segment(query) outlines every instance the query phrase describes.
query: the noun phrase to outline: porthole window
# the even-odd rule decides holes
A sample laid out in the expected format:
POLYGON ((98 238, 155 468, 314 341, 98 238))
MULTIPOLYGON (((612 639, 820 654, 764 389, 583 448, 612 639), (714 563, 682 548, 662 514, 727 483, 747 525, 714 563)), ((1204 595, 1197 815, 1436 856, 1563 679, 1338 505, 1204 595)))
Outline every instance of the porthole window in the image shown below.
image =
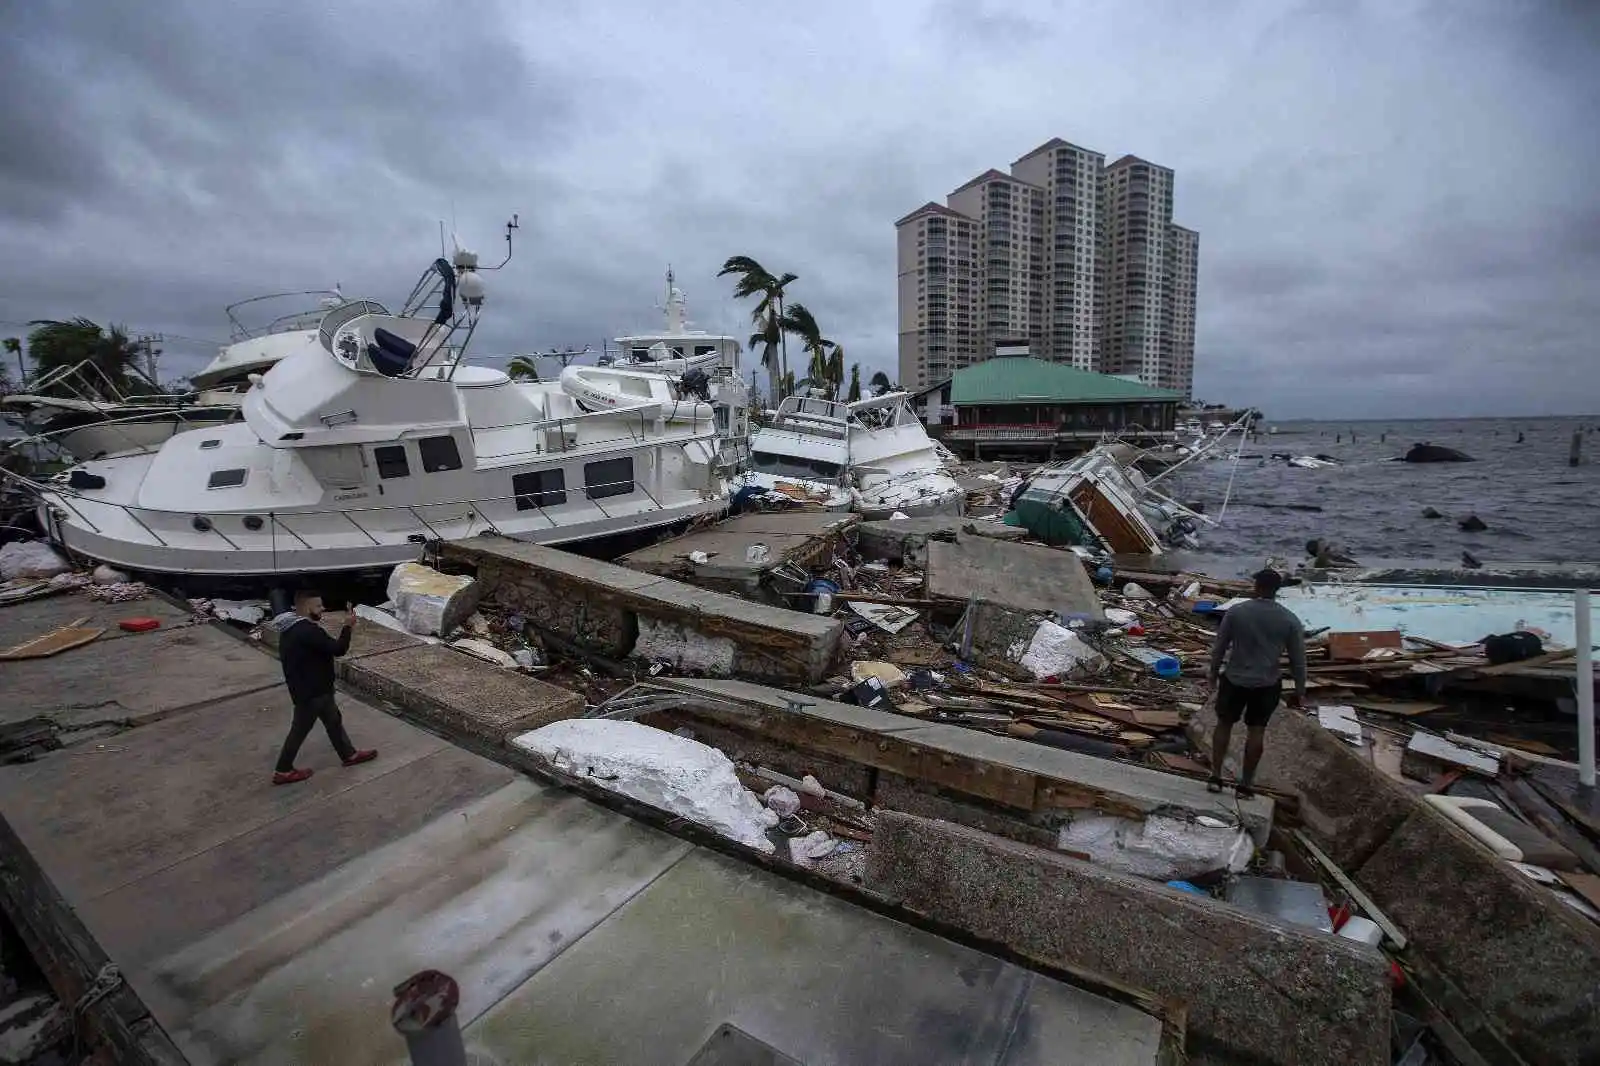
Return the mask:
POLYGON ((214 449, 220 446, 220 439, 207 439, 200 442, 199 447, 202 450, 207 450, 214 449))
POLYGON ((251 531, 258 531, 264 527, 264 521, 260 516, 254 515, 245 515, 242 521, 245 528, 251 531))
POLYGON ((213 527, 210 519, 204 516, 197 515, 192 520, 192 526, 196 531, 204 533, 211 531, 213 527))

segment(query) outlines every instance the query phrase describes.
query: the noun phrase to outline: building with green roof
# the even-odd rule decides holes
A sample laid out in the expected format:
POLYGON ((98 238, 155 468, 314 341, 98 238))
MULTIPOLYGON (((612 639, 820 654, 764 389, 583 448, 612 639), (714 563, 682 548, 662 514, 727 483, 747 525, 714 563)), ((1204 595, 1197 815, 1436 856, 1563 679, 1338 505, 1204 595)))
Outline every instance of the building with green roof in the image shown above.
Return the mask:
POLYGON ((1155 444, 1173 441, 1178 409, 1186 400, 1182 393, 1149 387, 1128 378, 1075 369, 1069 365, 1024 357, 993 358, 956 371, 953 376, 917 394, 916 406, 935 434, 960 455, 996 457, 1013 453, 1030 456, 1071 454, 1084 450, 1109 434, 1134 443, 1155 444))

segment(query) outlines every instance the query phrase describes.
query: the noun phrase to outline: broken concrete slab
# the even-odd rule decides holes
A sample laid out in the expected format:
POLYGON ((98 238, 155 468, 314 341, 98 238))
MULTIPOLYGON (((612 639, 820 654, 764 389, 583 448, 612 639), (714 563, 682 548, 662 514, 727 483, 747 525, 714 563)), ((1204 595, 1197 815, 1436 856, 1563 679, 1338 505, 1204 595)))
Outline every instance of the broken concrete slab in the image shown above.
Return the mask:
POLYGON ((697 850, 683 859, 466 1029, 467 1044, 504 1063, 603 1063, 620 1066, 702 1062, 904 1065, 956 1063, 1028 1066, 1067 1062, 1122 1066, 1167 1061, 1160 1020, 1147 1010, 1026 970, 717 854, 697 850), (724 1023, 735 1025, 785 1057, 697 1058, 724 1023), (595 1003, 628 1003, 595 1025, 595 1003))
POLYGON ((636 653, 641 617, 678 627, 678 636, 731 641, 734 650, 729 672, 781 683, 816 683, 826 676, 837 656, 844 627, 839 620, 759 604, 662 577, 540 546, 503 538, 477 538, 443 544, 442 557, 453 565, 476 568, 487 601, 523 614, 532 625, 598 654, 620 659, 636 653))
POLYGON ((343 663, 340 669, 347 682, 369 695, 392 701, 449 736, 471 738, 495 747, 502 746, 512 737, 558 720, 581 716, 585 705, 583 696, 507 669, 492 666, 456 650, 430 645, 419 645, 343 663))
POLYGON ((971 828, 885 810, 877 814, 867 865, 867 887, 910 909, 1049 966, 1094 973, 1186 1002, 1190 1038, 1252 1061, 1298 1066, 1376 1066, 1389 1063, 1389 965, 1381 953, 1366 945, 1257 916, 1246 911, 971 828))
MULTIPOLYGON (((1381 773, 1361 752, 1321 725, 1316 717, 1289 708, 1281 708, 1272 716, 1266 731, 1265 749, 1255 779, 1261 786, 1297 797, 1301 822, 1336 863, 1353 871, 1408 817, 1416 802, 1403 786, 1381 773)), ((1214 705, 1209 702, 1189 720, 1188 731, 1197 748, 1209 752, 1216 725, 1214 705)), ((1246 730, 1234 729, 1227 763, 1236 770, 1241 762, 1246 730)))
POLYGON ((973 536, 982 536, 1000 540, 1019 540, 1030 536, 1025 529, 1005 525, 996 521, 965 519, 957 517, 922 517, 899 520, 880 520, 861 523, 856 529, 857 547, 863 558, 871 560, 883 560, 921 567, 926 563, 928 541, 933 540, 955 541, 964 530, 973 536))
POLYGON ((929 541, 925 579, 928 597, 962 603, 974 599, 1023 612, 1059 614, 1080 614, 1095 619, 1103 618, 1100 600, 1079 556, 1071 552, 1038 545, 1008 543, 987 537, 962 535, 955 542, 929 541))
POLYGON ((1036 814, 1039 824, 1060 824, 1079 812, 1092 810, 1138 818, 1157 810, 1183 810, 1230 820, 1237 814, 1258 842, 1264 842, 1271 825, 1273 804, 1266 796, 1245 800, 1208 793, 1202 781, 947 724, 935 723, 735 680, 658 678, 659 686, 697 698, 691 706, 681 707, 675 713, 853 764, 867 766, 931 784, 952 795, 1009 809, 1012 817, 1036 814))
POLYGON ((86 617, 85 626, 106 629, 95 643, 141 636, 118 628, 120 621, 136 617, 156 618, 163 630, 188 624, 191 612, 174 606, 159 596, 151 595, 139 600, 110 603, 96 601, 79 591, 11 605, 0 609, 0 647, 9 647, 86 617))
POLYGON ((828 562, 860 518, 848 512, 788 511, 739 515, 707 528, 640 548, 617 560, 620 565, 659 576, 685 580, 708 589, 742 595, 762 595, 761 582, 779 566, 792 565, 809 570, 828 562), (707 555, 706 562, 696 563, 689 557, 698 551, 707 555))
POLYGON ((1589 1061, 1600 1044, 1600 929, 1479 845, 1470 835, 1424 804, 1415 803, 1408 816, 1359 868, 1346 870, 1409 938, 1408 953, 1418 954, 1470 1004, 1470 1011, 1451 1011, 1457 1025, 1485 1021, 1492 1032, 1531 1062, 1576 1063, 1589 1061))

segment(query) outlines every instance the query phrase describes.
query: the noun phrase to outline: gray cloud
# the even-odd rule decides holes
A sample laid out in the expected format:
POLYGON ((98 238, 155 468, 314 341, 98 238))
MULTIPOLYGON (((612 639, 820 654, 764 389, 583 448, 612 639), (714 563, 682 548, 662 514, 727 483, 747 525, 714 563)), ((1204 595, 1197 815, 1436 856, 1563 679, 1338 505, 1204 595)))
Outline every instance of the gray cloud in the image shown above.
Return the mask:
POLYGON ((1516 6, 1481 0, 1196 5, 1175 0, 1145 4, 825 3, 784 10, 736 3, 566 5, 252 2, 148 5, 11 4, 0 54, 0 256, 0 322, 79 314, 179 337, 168 343, 167 370, 193 371, 227 330, 221 306, 254 293, 328 286, 396 302, 438 248, 437 219, 454 219, 464 241, 498 260, 500 222, 520 214, 517 258, 491 281, 491 312, 478 339, 485 355, 599 341, 653 323, 664 267, 671 261, 701 326, 746 334, 746 316, 714 272, 738 252, 802 275, 795 291, 866 371, 894 368, 894 218, 1057 134, 1114 155, 1132 151, 1177 169, 1176 219, 1202 232, 1197 388, 1206 397, 1261 404, 1277 416, 1590 412, 1600 405, 1589 310, 1600 271, 1600 141, 1588 132, 1600 99, 1600 8, 1586 3, 1516 6))

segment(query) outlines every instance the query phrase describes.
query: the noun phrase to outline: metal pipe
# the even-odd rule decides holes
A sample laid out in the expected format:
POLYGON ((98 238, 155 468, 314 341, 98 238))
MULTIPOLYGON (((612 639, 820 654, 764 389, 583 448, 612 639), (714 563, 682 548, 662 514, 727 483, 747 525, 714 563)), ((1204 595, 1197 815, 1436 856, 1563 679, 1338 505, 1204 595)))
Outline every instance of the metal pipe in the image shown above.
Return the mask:
POLYGON ((1592 789, 1596 784, 1594 683, 1589 588, 1578 588, 1575 594, 1575 643, 1577 655, 1576 676, 1576 695, 1579 737, 1579 781, 1581 786, 1592 789))
POLYGON ((466 1053, 456 1014, 460 993, 457 981, 433 969, 413 975, 394 989, 395 999, 391 1012, 391 1024, 405 1039, 412 1066, 466 1066, 466 1053))

